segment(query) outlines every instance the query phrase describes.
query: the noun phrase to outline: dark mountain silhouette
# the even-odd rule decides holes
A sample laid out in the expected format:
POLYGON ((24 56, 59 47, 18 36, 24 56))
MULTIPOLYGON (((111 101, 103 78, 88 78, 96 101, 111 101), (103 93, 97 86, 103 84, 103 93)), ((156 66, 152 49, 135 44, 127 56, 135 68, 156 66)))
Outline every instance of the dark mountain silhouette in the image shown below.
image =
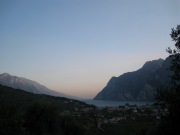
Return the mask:
POLYGON ((170 58, 165 59, 167 60, 160 59, 146 62, 143 66, 143 67, 136 71, 132 72, 125 73, 118 77, 112 77, 105 88, 100 92, 97 95, 94 99, 97 100, 129 100, 133 101, 142 100, 154 100, 154 95, 156 92, 157 88, 164 86, 168 86, 170 81, 169 77, 170 73, 168 69, 170 65, 170 58))
POLYGON ((4 74, 0 74, 0 84, 17 89, 22 89, 22 90, 36 94, 44 94, 52 96, 61 97, 65 97, 75 99, 80 99, 80 98, 64 94, 65 93, 62 93, 51 90, 48 88, 36 82, 25 78, 14 76, 11 75, 7 73, 2 73, 4 74))

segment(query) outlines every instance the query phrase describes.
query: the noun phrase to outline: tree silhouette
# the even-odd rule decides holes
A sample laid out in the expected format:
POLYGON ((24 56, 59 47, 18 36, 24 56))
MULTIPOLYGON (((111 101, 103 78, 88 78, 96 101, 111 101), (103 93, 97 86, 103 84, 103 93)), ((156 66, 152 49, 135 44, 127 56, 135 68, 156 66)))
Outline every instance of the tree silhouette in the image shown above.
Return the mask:
POLYGON ((164 135, 168 134, 168 135, 180 133, 180 123, 179 125, 180 119, 180 25, 178 25, 175 30, 173 27, 170 35, 172 39, 175 43, 175 45, 174 49, 172 49, 169 47, 166 51, 170 54, 171 62, 170 68, 172 75, 170 76, 171 80, 171 87, 166 89, 159 89, 156 95, 157 100, 164 102, 168 107, 168 115, 163 118, 160 126, 158 134, 162 134, 164 135))
POLYGON ((42 135, 49 134, 54 135, 60 132, 60 126, 58 124, 58 120, 59 120, 57 108, 55 105, 49 102, 39 102, 32 104, 28 109, 26 115, 26 126, 30 134, 37 135, 42 135))

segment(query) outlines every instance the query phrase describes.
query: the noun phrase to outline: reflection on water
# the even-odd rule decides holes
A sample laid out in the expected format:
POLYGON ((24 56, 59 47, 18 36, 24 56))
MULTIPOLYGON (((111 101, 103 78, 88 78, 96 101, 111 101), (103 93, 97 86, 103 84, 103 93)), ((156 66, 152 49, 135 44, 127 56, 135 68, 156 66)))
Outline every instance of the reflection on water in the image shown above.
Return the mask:
POLYGON ((111 107, 126 105, 124 104, 136 105, 134 104, 139 105, 144 105, 149 104, 149 105, 154 103, 154 101, 114 101, 100 100, 96 100, 89 99, 85 100, 82 100, 88 104, 92 104, 98 107, 113 106, 111 107))

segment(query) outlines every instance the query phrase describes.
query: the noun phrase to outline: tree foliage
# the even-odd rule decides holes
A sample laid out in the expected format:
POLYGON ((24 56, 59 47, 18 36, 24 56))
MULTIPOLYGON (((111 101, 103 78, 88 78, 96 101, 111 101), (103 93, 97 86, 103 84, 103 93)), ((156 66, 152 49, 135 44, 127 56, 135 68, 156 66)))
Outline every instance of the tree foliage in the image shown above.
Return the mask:
POLYGON ((38 102, 33 104, 29 107, 25 116, 26 116, 26 124, 25 122, 26 127, 31 134, 36 135, 52 134, 53 135, 57 133, 58 133, 58 129, 61 127, 58 127, 58 112, 56 106, 54 104, 47 102, 38 102))
POLYGON ((67 110, 72 111, 74 107, 78 104, 78 108, 79 106, 90 107, 84 103, 80 101, 73 100, 59 97, 54 97, 45 95, 41 95, 29 93, 21 90, 17 90, 12 88, 0 85, 0 135, 82 135, 84 131, 84 129, 81 124, 82 123, 78 123, 75 117, 69 117, 65 115, 61 115, 63 112, 63 110, 67 110), (69 102, 68 104, 64 102, 69 102))
POLYGON ((159 130, 159 134, 164 134, 162 135, 169 134, 173 134, 180 133, 180 127, 179 123, 180 119, 180 81, 180 25, 178 25, 175 30, 173 27, 170 35, 172 39, 175 43, 174 49, 172 49, 169 47, 166 51, 170 54, 171 62, 170 69, 172 73, 171 77, 170 75, 171 81, 171 87, 166 89, 163 88, 163 89, 158 90, 156 97, 159 101, 162 101, 167 104, 169 113, 168 113, 167 117, 166 115, 162 121, 161 126, 161 127, 159 130))

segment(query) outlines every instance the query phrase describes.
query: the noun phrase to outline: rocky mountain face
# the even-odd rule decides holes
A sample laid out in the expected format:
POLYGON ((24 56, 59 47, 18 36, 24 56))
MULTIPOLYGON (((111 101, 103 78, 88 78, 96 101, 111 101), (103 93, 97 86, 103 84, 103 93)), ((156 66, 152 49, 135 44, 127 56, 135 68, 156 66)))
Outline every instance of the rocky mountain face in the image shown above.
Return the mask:
POLYGON ((48 88, 34 81, 24 78, 10 75, 6 73, 2 73, 4 74, 0 74, 0 84, 17 89, 19 89, 29 92, 36 94, 44 94, 52 96, 63 97, 65 97, 75 99, 80 99, 78 98, 73 96, 67 95, 63 93, 58 92, 51 90, 48 88))
POLYGON ((147 100, 146 101, 154 100, 154 95, 156 92, 157 88, 164 86, 168 86, 170 81, 169 75, 171 74, 169 70, 168 69, 170 65, 170 58, 165 59, 167 60, 160 59, 147 62, 143 65, 143 67, 136 71, 132 72, 125 73, 118 77, 112 77, 105 88, 100 92, 97 95, 94 99, 95 100, 119 100, 126 101, 124 100, 139 101, 147 100))

